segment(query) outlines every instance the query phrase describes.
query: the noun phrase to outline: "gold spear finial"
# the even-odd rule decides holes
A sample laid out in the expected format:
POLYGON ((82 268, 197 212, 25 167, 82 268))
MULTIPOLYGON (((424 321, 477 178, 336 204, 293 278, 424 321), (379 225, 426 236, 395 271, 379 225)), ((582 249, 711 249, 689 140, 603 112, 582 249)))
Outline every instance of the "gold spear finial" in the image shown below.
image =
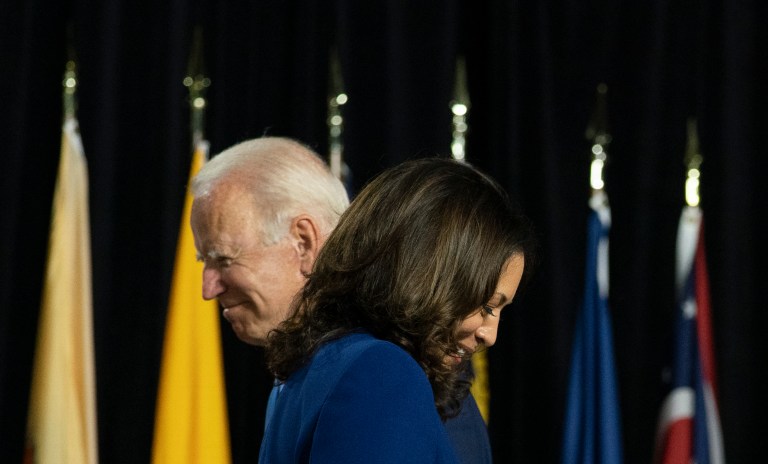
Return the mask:
POLYGON ((330 50, 330 66, 328 120, 327 122, 329 130, 329 166, 332 173, 337 179, 343 180, 343 137, 344 121, 342 109, 348 100, 348 96, 345 92, 338 51, 335 47, 330 50))
POLYGON ((597 86, 596 97, 596 103, 593 112, 592 118, 586 132, 586 137, 592 141, 592 160, 590 170, 590 184, 594 193, 602 191, 605 185, 604 178, 604 169, 607 158, 607 147, 610 143, 611 137, 608 132, 607 115, 607 84, 601 83, 597 86))
POLYGON ((204 111, 207 104, 205 97, 205 93, 207 89, 211 84, 211 80, 204 75, 204 56, 202 28, 196 25, 193 35, 193 39, 188 66, 188 72, 186 77, 184 78, 183 83, 189 90, 189 100, 191 112, 191 119, 190 123, 193 142, 195 145, 204 138, 204 111))
POLYGON ((466 136, 468 131, 467 118, 470 106, 470 101, 467 80, 466 62, 464 57, 458 56, 456 63, 456 68, 454 90, 454 97, 450 104, 452 115, 452 121, 453 127, 451 149, 452 157, 457 160, 464 161, 466 157, 466 136))
POLYGON ((687 142, 685 158, 685 163, 687 167, 687 178, 685 184, 685 194, 686 202, 689 206, 694 207, 698 206, 700 202, 699 190, 700 182, 700 170, 699 168, 703 161, 703 157, 700 153, 696 118, 689 118, 687 124, 687 142))

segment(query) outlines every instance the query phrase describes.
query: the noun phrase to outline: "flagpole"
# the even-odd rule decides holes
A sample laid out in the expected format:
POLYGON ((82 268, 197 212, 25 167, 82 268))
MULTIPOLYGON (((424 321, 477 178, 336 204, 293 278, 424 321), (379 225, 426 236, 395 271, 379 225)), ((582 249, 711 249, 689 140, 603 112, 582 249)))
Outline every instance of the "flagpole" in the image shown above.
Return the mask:
POLYGON ((623 460, 623 450, 617 376, 613 351, 613 339, 610 314, 608 306, 609 286, 609 234, 611 219, 607 196, 604 191, 604 167, 608 158, 607 147, 611 139, 607 129, 607 86, 601 83, 597 89, 596 106, 585 136, 592 141, 591 151, 590 184, 592 191, 589 203, 591 211, 588 219, 584 298, 576 320, 571 357, 571 368, 566 403, 561 464, 621 464, 623 460))
POLYGON ((607 147, 611 141, 611 137, 608 132, 607 115, 607 85, 601 82, 597 87, 595 109, 591 120, 586 131, 586 138, 592 141, 591 154, 592 152, 592 159, 590 167, 590 185, 592 189, 592 196, 601 196, 605 185, 604 178, 604 168, 608 158, 607 151, 607 147))
POLYGON ((96 399, 96 379, 94 355, 90 228, 88 204, 88 171, 75 117, 75 94, 77 86, 74 59, 67 63, 63 82, 64 117, 60 158, 53 198, 48 252, 34 360, 27 426, 27 445, 25 451, 25 462, 97 463, 98 457, 96 399))
POLYGON ((202 28, 198 25, 194 30, 192 48, 188 65, 188 72, 183 81, 184 86, 188 87, 189 93, 190 115, 190 125, 192 137, 193 147, 197 147, 198 143, 204 140, 204 115, 207 104, 205 96, 207 89, 211 84, 211 80, 204 75, 203 42, 202 28))
POLYGON ((74 60, 69 60, 66 64, 64 76, 62 84, 64 89, 63 92, 63 98, 64 120, 74 120, 76 115, 76 100, 75 96, 77 85, 76 64, 74 60))
MULTIPOLYGON (((452 130, 451 153, 452 158, 460 162, 466 162, 466 137, 468 130, 467 118, 470 107, 470 101, 466 75, 466 61, 463 56, 459 56, 456 61, 453 97, 449 104, 452 115, 452 130)), ((487 424, 490 418, 490 385, 488 371, 488 359, 486 351, 481 351, 472 355, 471 362, 473 378, 471 383, 470 392, 476 403, 484 422, 487 424)))
MULTIPOLYGON (((203 264, 197 261, 193 235, 189 225, 193 199, 187 190, 183 206, 168 307, 155 415, 155 425, 151 460, 153 464, 199 463, 214 464, 229 464, 231 460, 230 440, 218 305, 214 300, 204 301, 201 295, 203 264)), ((190 181, 207 159, 208 143, 204 138, 204 111, 207 105, 204 94, 211 82, 203 73, 202 31, 199 27, 195 29, 188 71, 183 83, 189 90, 190 118, 193 152, 189 173, 190 181)))
MULTIPOLYGON (((467 117, 471 105, 467 83, 466 61, 463 56, 459 56, 456 61, 453 97, 449 104, 452 115, 452 130, 451 153, 452 158, 460 162, 466 162, 466 138, 468 131, 467 117)), ((470 392, 476 403, 484 422, 487 424, 490 418, 490 384, 488 372, 488 357, 486 351, 481 351, 472 355, 471 364, 473 377, 471 385, 470 392)))
POLYGON ((75 120, 76 118, 77 105, 76 94, 78 81, 77 77, 76 54, 74 48, 74 27, 71 21, 67 25, 67 51, 68 59, 65 65, 65 70, 62 82, 63 91, 62 95, 63 101, 63 111, 64 121, 75 120))
POLYGON ((451 152, 453 158, 460 161, 464 161, 466 157, 466 136, 468 131, 467 118, 470 107, 470 100, 467 83, 466 61, 464 57, 457 57, 455 78, 454 97, 450 105, 453 116, 452 121, 453 128, 452 135, 451 152))
POLYGON ((344 126, 343 107, 348 101, 348 95, 345 93, 342 73, 338 53, 338 49, 335 47, 330 50, 330 81, 328 112, 328 118, 327 122, 329 130, 329 167, 333 175, 344 183, 345 178, 343 166, 343 132, 344 126))
POLYGON ((687 178, 685 184, 685 197, 687 205, 691 207, 697 207, 700 202, 699 190, 700 182, 700 172, 699 168, 703 161, 703 158, 699 151, 699 143, 697 131, 697 121, 693 118, 689 118, 687 124, 688 136, 685 159, 685 163, 687 168, 687 178))

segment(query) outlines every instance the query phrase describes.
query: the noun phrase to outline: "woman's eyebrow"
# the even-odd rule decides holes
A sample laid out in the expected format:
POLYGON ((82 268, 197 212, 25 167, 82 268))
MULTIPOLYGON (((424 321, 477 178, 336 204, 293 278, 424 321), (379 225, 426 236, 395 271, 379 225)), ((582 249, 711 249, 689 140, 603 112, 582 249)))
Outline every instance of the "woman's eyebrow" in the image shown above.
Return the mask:
POLYGON ((500 292, 496 292, 493 297, 497 297, 499 298, 498 303, 499 306, 506 304, 507 304, 511 301, 509 299, 504 293, 500 292))

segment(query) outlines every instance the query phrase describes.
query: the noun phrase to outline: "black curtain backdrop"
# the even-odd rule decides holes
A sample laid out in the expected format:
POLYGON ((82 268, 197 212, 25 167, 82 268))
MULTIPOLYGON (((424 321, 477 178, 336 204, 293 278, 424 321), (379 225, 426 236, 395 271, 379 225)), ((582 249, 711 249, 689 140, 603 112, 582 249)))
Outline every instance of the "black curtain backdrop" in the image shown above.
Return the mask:
MULTIPOLYGON (((214 153, 242 140, 264 134, 294 136, 326 154, 330 48, 337 47, 349 102, 345 107, 345 154, 355 191, 384 168, 410 158, 450 153, 450 108, 457 55, 466 57, 470 97, 468 159, 497 178, 523 205, 536 224, 542 245, 538 273, 503 321, 497 346, 489 352, 492 395, 490 431, 496 462, 558 462, 572 332, 582 293, 588 194, 589 144, 584 138, 598 82, 607 82, 611 142, 606 188, 612 204, 611 301, 627 463, 649 463, 673 334, 675 234, 683 197, 686 118, 697 117, 703 155, 702 202, 705 215, 722 423, 729 462, 751 463, 768 454, 766 383, 759 371, 768 365, 766 295, 759 283, 766 281, 766 163, 768 6, 762 1, 620 1, 484 2, 318 1, 174 0, 169 2, 0 0, 0 130, 3 145, 0 182, 0 460, 21 462, 54 182, 59 155, 61 114, 61 79, 70 41, 79 62, 79 120, 89 165, 100 458, 105 463, 149 462, 158 376, 170 278, 191 151, 187 91, 183 84, 195 27, 203 29, 206 73, 212 80, 205 128, 214 153)), ((270 382, 260 350, 240 343, 222 323, 233 457, 235 463, 256 462, 270 382)))

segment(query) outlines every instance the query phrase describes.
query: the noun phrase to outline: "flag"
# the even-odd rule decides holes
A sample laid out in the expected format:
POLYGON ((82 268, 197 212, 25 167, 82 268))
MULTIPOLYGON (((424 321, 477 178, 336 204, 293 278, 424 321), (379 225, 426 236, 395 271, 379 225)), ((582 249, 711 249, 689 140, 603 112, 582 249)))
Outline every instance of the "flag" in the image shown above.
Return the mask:
POLYGON ((723 441, 716 398, 715 366, 713 350, 708 280, 703 235, 703 222, 701 210, 697 207, 686 206, 681 214, 677 243, 677 288, 678 308, 676 318, 676 337, 675 341, 672 388, 662 405, 656 437, 655 462, 669 464, 694 462, 698 464, 724 464, 723 441))
POLYGON ((49 246, 33 369, 27 429, 27 443, 25 460, 41 464, 56 463, 88 464, 97 462, 97 441, 91 271, 91 262, 87 165, 75 118, 67 118, 63 126, 61 152, 53 200, 49 246))
MULTIPOLYGON (((189 223, 192 199, 188 191, 184 204, 168 311, 156 411, 152 460, 153 464, 188 463, 220 464, 231 462, 218 311, 217 302, 203 300, 201 295, 203 265, 196 260, 196 251, 189 223)), ((208 149, 208 142, 202 141, 195 147, 190 174, 190 180, 204 163, 208 149)))
POLYGON ((470 392, 475 399, 479 410, 486 424, 488 424, 490 408, 490 395, 487 352, 485 350, 478 353, 475 353, 471 359, 472 367, 474 374, 474 378, 471 385, 470 392))
POLYGON ((562 464, 585 464, 589 463, 618 464, 623 460, 621 424, 610 317, 608 306, 608 236, 610 225, 610 211, 604 192, 598 191, 590 201, 591 212, 589 218, 584 302, 577 319, 573 344, 570 379, 568 389, 563 439, 562 464))

